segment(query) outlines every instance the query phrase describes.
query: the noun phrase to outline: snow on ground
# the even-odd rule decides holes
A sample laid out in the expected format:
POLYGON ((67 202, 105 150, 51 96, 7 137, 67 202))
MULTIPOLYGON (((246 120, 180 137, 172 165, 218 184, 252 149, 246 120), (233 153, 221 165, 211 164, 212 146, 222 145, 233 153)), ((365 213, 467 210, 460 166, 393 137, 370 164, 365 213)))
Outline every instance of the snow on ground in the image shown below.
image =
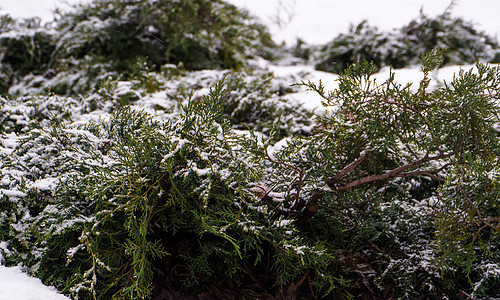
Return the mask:
POLYGON ((0 266, 0 300, 65 300, 70 299, 57 292, 56 288, 45 286, 38 278, 29 277, 24 273, 22 271, 20 267, 13 267, 7 268, 3 266, 0 266))
MULTIPOLYGON (((266 67, 275 74, 276 77, 289 78, 290 84, 310 81, 316 83, 321 80, 327 92, 338 87, 338 75, 326 72, 314 70, 314 66, 303 65, 291 66, 282 66, 270 65, 266 67)), ((372 76, 380 84, 388 80, 390 72, 394 73, 395 80, 400 84, 404 85, 408 83, 412 83, 411 90, 415 92, 418 88, 418 83, 423 77, 420 66, 412 66, 402 69, 392 69, 388 67, 383 68, 377 73, 372 76)), ((474 64, 459 66, 447 66, 434 71, 431 75, 432 80, 429 87, 431 90, 446 83, 450 83, 457 74, 462 70, 467 71, 475 67, 474 64)), ((303 87, 300 92, 285 95, 286 97, 296 100, 303 104, 307 108, 313 110, 321 106, 322 99, 317 93, 308 91, 303 87)))
MULTIPOLYGON (((433 16, 443 12, 450 4, 451 0, 341 0, 226 0, 229 2, 249 10, 252 14, 256 15, 268 26, 277 41, 285 41, 291 46, 298 37, 312 44, 326 43, 340 33, 347 31, 350 24, 356 24, 366 19, 372 24, 383 30, 391 30, 402 26, 418 16, 421 8, 424 13, 433 16)), ((53 288, 44 286, 39 279, 29 277, 21 271, 21 267, 7 268, 0 265, 0 300, 23 300, 68 299, 53 288)), ((480 29, 493 36, 500 37, 500 27, 497 19, 500 14, 500 0, 462 0, 457 2, 453 10, 453 15, 462 17, 473 22, 480 29)), ((52 12, 56 7, 67 9, 69 4, 81 2, 78 0, 0 0, 0 14, 8 13, 15 17, 25 18, 38 15, 45 21, 50 21, 52 12)), ((338 75, 314 70, 313 66, 281 66, 262 64, 277 76, 291 79, 291 83, 310 80, 314 82, 322 81, 328 91, 335 88, 338 75)), ((300 92, 291 94, 287 96, 298 101, 308 108, 313 109, 321 106, 321 97, 303 88, 300 92)), ((398 83, 417 82, 423 77, 418 66, 393 71, 398 83)), ((468 70, 474 66, 451 66, 440 69, 433 74, 434 86, 443 80, 450 82, 455 74, 462 68, 468 70)), ((386 67, 374 76, 380 83, 387 79, 390 69, 386 67)), ((53 184, 51 181, 42 184, 53 184)))

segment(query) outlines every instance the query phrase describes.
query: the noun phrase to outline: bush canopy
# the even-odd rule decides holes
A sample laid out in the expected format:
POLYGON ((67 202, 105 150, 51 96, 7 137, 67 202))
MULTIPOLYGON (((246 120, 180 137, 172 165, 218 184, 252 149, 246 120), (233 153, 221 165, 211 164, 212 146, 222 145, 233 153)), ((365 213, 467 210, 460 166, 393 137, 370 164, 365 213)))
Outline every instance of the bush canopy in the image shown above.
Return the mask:
MULTIPOLYGON (((94 0, 87 3, 77 5, 68 12, 60 12, 52 25, 41 26, 39 18, 20 22, 3 15, 0 24, 0 61, 2 66, 0 70, 0 94, 6 95, 10 87, 16 84, 29 87, 36 87, 44 86, 43 92, 74 95, 91 91, 106 77, 111 76, 127 79, 137 74, 137 64, 159 72, 161 67, 167 64, 179 65, 187 70, 231 68, 236 69, 245 66, 250 59, 262 56, 271 60, 276 47, 266 28, 258 23, 247 13, 224 1, 192 0, 181 1, 169 0, 126 0, 94 0)), ((14 92, 22 93, 24 88, 17 88, 14 92)))
POLYGON ((331 42, 321 47, 317 56, 316 69, 336 73, 342 72, 350 65, 359 61, 371 61, 379 68, 386 66, 397 68, 418 64, 418 59, 420 54, 436 49, 443 50, 444 65, 460 65, 479 61, 496 63, 500 62, 500 51, 498 42, 493 38, 475 28, 472 23, 460 18, 453 17, 449 9, 442 14, 432 18, 421 13, 419 18, 411 21, 408 25, 391 32, 382 32, 364 21, 356 26, 351 26, 349 33, 340 35, 331 42))
MULTIPOLYGON (((442 64, 492 59, 497 43, 467 23, 446 13, 433 19, 423 16, 402 29, 400 35, 384 35, 364 23, 325 47, 325 65, 340 73, 336 90, 326 91, 322 82, 302 82, 289 86, 290 82, 264 69, 247 69, 253 58, 272 58, 276 48, 265 28, 237 8, 222 1, 191 0, 93 1, 60 14, 52 25, 43 25, 36 19, 17 21, 7 16, 0 17, 0 94, 0 128, 0 263, 8 265, 22 264, 30 273, 74 299, 419 299, 500 298, 500 281, 500 67, 478 63, 475 68, 455 74, 453 80, 429 89, 433 72, 442 64), (422 78, 417 84, 398 83, 392 71, 384 81, 375 81, 373 74, 383 65, 398 67, 416 63, 417 52, 438 48, 421 54, 422 78), (302 88, 318 94, 323 100, 323 108, 312 112, 287 95, 302 88)), ((294 51, 297 56, 314 59, 316 54, 299 41, 294 51)))
POLYGON ((266 297, 307 299, 316 296, 327 299, 352 297, 453 298, 464 293, 486 298, 498 296, 499 246, 498 159, 500 152, 498 124, 499 68, 478 64, 476 71, 461 72, 449 84, 428 92, 431 71, 443 61, 435 51, 423 57, 423 79, 417 87, 397 83, 392 75, 380 84, 371 78, 377 67, 369 63, 354 64, 340 76, 338 89, 327 93, 321 83, 301 83, 323 96, 326 112, 310 118, 315 127, 307 133, 279 128, 291 124, 278 122, 270 131, 242 130, 225 109, 231 90, 253 90, 251 81, 229 84, 230 78, 215 84, 204 98, 184 98, 162 122, 143 112, 133 110, 127 105, 113 109, 109 121, 74 122, 66 112, 86 107, 86 99, 57 98, 40 107, 32 99, 4 100, 4 114, 17 111, 19 116, 3 120, 2 183, 0 240, 9 242, 1 250, 8 265, 21 262, 44 281, 77 299, 213 298, 252 299, 266 297), (31 107, 26 115, 20 108, 31 107))

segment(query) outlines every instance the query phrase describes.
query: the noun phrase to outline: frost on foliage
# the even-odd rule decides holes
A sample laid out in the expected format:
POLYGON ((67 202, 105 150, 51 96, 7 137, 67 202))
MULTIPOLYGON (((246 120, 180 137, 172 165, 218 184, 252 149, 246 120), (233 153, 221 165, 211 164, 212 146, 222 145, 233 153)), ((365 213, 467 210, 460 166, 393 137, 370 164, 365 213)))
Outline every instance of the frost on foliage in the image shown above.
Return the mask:
POLYGON ((42 26, 38 19, 19 22, 7 16, 2 16, 0 27, 0 95, 19 95, 53 93, 63 95, 87 94, 95 90, 109 77, 127 80, 145 75, 140 68, 158 72, 162 70, 169 74, 169 66, 176 65, 182 70, 217 69, 232 69, 247 65, 248 59, 263 56, 270 58, 276 46, 266 29, 246 13, 231 5, 222 1, 191 0, 187 1, 117 1, 113 0, 99 1, 95 0, 75 6, 71 11, 59 14, 52 23, 42 26))
POLYGON ((319 61, 316 65, 317 69, 335 73, 339 73, 346 69, 348 65, 364 60, 371 61, 376 64, 378 68, 389 66, 399 68, 419 63, 419 55, 436 48, 444 51, 444 65, 456 64, 461 65, 478 61, 489 62, 498 62, 500 54, 498 41, 484 33, 476 29, 472 23, 452 16, 449 9, 442 14, 432 18, 422 14, 418 19, 412 21, 407 25, 393 32, 381 32, 375 27, 369 26, 365 20, 357 26, 352 26, 349 33, 340 35, 331 42, 321 48, 317 57, 319 61))
MULTIPOLYGON (((299 134, 300 123, 310 124, 310 113, 305 110, 300 119, 276 124, 275 116, 291 109, 287 102, 279 97, 272 82, 274 78, 267 74, 226 74, 226 85, 219 83, 212 89, 205 89, 222 76, 221 72, 202 71, 175 77, 172 82, 157 77, 166 90, 148 92, 148 80, 126 81, 107 80, 96 93, 79 99, 56 97, 22 97, 12 100, 3 99, 2 114, 2 207, 9 207, 1 216, 0 238, 10 241, 4 257, 10 265, 22 261, 41 277, 50 276, 52 269, 64 266, 51 263, 55 259, 65 265, 60 274, 75 280, 66 289, 74 295, 87 295, 96 291, 97 277, 107 281, 107 273, 121 270, 103 249, 109 249, 106 238, 117 222, 129 239, 119 241, 126 245, 123 257, 131 257, 144 240, 151 242, 146 251, 148 257, 162 258, 166 253, 142 229, 142 221, 134 219, 130 212, 135 211, 139 214, 156 211, 156 200, 164 203, 161 209, 168 218, 155 219, 150 225, 159 230, 172 227, 174 234, 184 222, 169 224, 177 218, 189 218, 188 224, 199 224, 199 228, 188 226, 188 234, 219 237, 214 242, 231 245, 234 265, 264 240, 272 241, 279 250, 283 237, 269 229, 274 227, 285 236, 290 236, 294 230, 290 221, 279 226, 264 216, 270 212, 268 205, 256 198, 252 181, 259 177, 260 166, 238 144, 242 131, 266 138, 266 134, 247 129, 269 132, 280 126, 281 135, 299 134), (270 123, 262 126, 255 115, 264 111, 270 123), (150 111, 154 116, 138 110, 150 111), (142 197, 145 190, 148 197, 142 197)), ((151 273, 148 262, 141 261, 145 269, 134 269, 138 276, 130 291, 140 298, 150 293, 144 287, 151 273)), ((298 240, 284 250, 303 256, 316 246, 304 246, 305 241, 298 240)), ((206 259, 205 254, 194 251, 192 260, 206 259)), ((279 265, 276 270, 286 273, 290 265, 279 265)), ((199 273, 193 268, 189 276, 199 273)), ((209 246, 204 251, 214 251, 209 246)))
POLYGON ((53 34, 52 30, 42 27, 40 19, 38 18, 27 19, 23 21, 17 21, 13 19, 8 15, 4 15, 0 17, 0 95, 6 95, 10 86, 16 82, 20 77, 30 73, 43 73, 49 66, 51 54, 54 49, 53 40, 53 34))
MULTIPOLYGON (((424 79, 415 94, 407 85, 398 85, 391 76, 386 82, 370 82, 370 76, 376 68, 367 64, 355 65, 338 79, 339 90, 322 95, 325 104, 336 108, 315 116, 283 96, 296 88, 283 88, 285 82, 262 70, 237 72, 208 70, 189 72, 168 64, 160 74, 138 60, 138 71, 128 79, 104 76, 95 90, 78 98, 44 96, 1 99, 0 116, 1 129, 0 234, 2 256, 7 264, 22 263, 42 278, 77 298, 110 298, 114 293, 127 298, 151 298, 155 287, 165 288, 172 284, 182 292, 252 279, 249 273, 268 278, 266 290, 284 289, 303 280, 311 280, 310 286, 324 295, 349 294, 357 287, 348 280, 371 289, 374 294, 381 295, 391 286, 393 295, 412 298, 422 295, 453 295, 454 274, 464 282, 470 279, 471 287, 461 283, 460 289, 486 296, 494 288, 496 241, 489 238, 493 231, 483 228, 475 235, 479 222, 496 219, 497 179, 497 131, 490 130, 498 118, 493 114, 498 91, 497 70, 479 64, 475 71, 459 73, 453 81, 428 93, 429 61, 424 69, 424 79), (454 160, 434 160, 406 169, 414 175, 373 181, 349 189, 344 186, 369 176, 380 176, 425 157, 443 157, 455 151, 465 154, 454 160), (354 160, 362 163, 333 182, 331 178, 344 171, 354 160), (463 194, 471 196, 485 213, 477 214, 463 194), (179 270, 165 277, 164 270, 179 270), (159 277, 172 282, 157 283, 159 277)), ((310 82, 307 88, 322 90, 310 82)), ((440 59, 430 59, 435 66, 440 59)))

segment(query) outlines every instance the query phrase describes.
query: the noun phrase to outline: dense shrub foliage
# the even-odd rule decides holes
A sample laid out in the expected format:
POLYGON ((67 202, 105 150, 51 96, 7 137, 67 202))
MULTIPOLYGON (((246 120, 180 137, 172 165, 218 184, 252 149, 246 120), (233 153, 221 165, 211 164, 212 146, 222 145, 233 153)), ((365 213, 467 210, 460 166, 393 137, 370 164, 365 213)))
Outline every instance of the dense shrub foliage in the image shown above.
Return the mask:
POLYGON ((60 14, 51 26, 41 26, 39 20, 35 19, 22 22, 17 22, 8 16, 3 16, 0 23, 0 54, 1 70, 0 93, 5 95, 13 85, 19 85, 9 93, 23 93, 27 87, 39 88, 43 85, 43 92, 51 92, 59 94, 74 94, 88 92, 109 75, 126 79, 137 74, 136 64, 144 65, 151 70, 159 71, 164 64, 182 65, 187 70, 223 68, 238 68, 244 66, 249 59, 260 56, 270 59, 276 47, 266 28, 256 22, 246 13, 223 1, 192 0, 186 1, 161 0, 141 1, 95 0, 88 3, 76 6, 72 11, 60 14))
POLYGON ((278 95, 279 89, 268 74, 227 73, 221 82, 199 80, 214 87, 204 96, 183 92, 187 85, 180 74, 170 87, 154 76, 167 92, 146 92, 152 79, 133 82, 108 82, 96 93, 81 99, 54 97, 2 99, 2 155, 0 235, 2 256, 5 264, 23 263, 31 272, 76 299, 142 298, 202 298, 226 297, 230 299, 283 298, 347 298, 351 296, 370 298, 454 298, 465 294, 479 298, 498 297, 499 250, 498 168, 499 142, 498 121, 499 69, 481 65, 474 71, 460 73, 447 85, 429 92, 430 71, 443 60, 435 52, 424 57, 423 79, 416 89, 396 83, 392 76, 380 84, 370 79, 377 66, 366 63, 353 65, 339 79, 339 89, 327 93, 321 84, 309 82, 302 84, 324 96, 325 112, 313 117, 310 113, 295 111, 278 95), (271 112, 274 123, 267 124, 266 116, 252 118, 262 110, 271 112), (136 110, 132 107, 143 107, 156 116, 136 110), (310 125, 314 125, 314 130, 296 130, 310 125), (287 121, 289 113, 300 123, 287 121))
POLYGON ((44 30, 41 26, 39 19, 28 19, 21 22, 15 20, 7 15, 0 16, 0 95, 6 95, 10 86, 15 83, 15 78, 32 73, 39 74, 49 67, 49 63, 52 52, 55 48, 52 35, 44 30))
POLYGON ((234 6, 219 0, 215 1, 196 0, 182 1, 160 0, 162 1, 94 1, 87 5, 81 5, 75 11, 59 16, 56 29, 61 32, 57 42, 58 54, 65 58, 82 58, 88 55, 111 64, 113 69, 122 72, 130 72, 131 62, 138 58, 145 58, 149 66, 157 68, 167 63, 182 63, 187 69, 232 68, 243 65, 247 58, 259 55, 269 55, 274 45, 266 29, 252 20, 247 14, 239 10, 234 6))
POLYGON ((336 73, 340 73, 353 63, 364 60, 374 62, 378 68, 388 66, 399 68, 418 63, 419 54, 435 49, 444 49, 444 64, 462 64, 480 61, 500 62, 500 51, 498 42, 493 38, 474 28, 473 24, 462 19, 453 17, 450 12, 446 12, 433 18, 421 14, 420 18, 412 21, 407 25, 393 32, 382 32, 371 26, 365 21, 356 26, 352 26, 349 33, 340 35, 331 42, 321 48, 318 55, 317 69, 336 73))
MULTIPOLYGON (((7 16, 0 17, 0 94, 0 126, 0 264, 25 266, 26 270, 74 299, 418 299, 500 298, 500 282, 500 163, 500 68, 481 64, 430 91, 431 74, 439 65, 492 59, 497 43, 461 19, 453 19, 447 12, 433 20, 424 16, 401 29, 401 35, 383 34, 363 23, 325 48, 324 64, 341 73, 336 90, 326 92, 322 82, 293 83, 262 69, 249 70, 245 68, 255 56, 270 57, 275 46, 264 28, 233 6, 220 1, 189 0, 93 1, 60 15, 53 25, 43 25, 36 19, 19 22, 7 16), (423 79, 415 85, 397 83, 392 72, 384 82, 371 77, 383 65, 398 67, 416 63, 419 53, 437 47, 421 57, 423 79), (303 88, 322 96, 324 107, 313 113, 287 96, 303 88)), ((299 41, 292 53, 304 59, 315 59, 316 54, 299 41)))
POLYGON ((223 117, 222 104, 226 92, 219 83, 205 99, 188 102, 178 117, 163 123, 153 121, 149 115, 124 108, 116 111, 109 122, 88 124, 74 128, 65 128, 58 124, 46 124, 51 130, 31 129, 10 154, 14 158, 3 157, 4 169, 9 170, 3 180, 19 190, 4 193, 2 204, 6 208, 1 224, 12 222, 17 224, 10 229, 7 223, 2 232, 2 240, 14 239, 9 245, 14 251, 6 253, 6 260, 14 262, 22 260, 48 283, 55 284, 64 291, 83 298, 94 296, 104 300, 113 296, 128 298, 149 298, 154 289, 155 294, 177 291, 203 292, 203 287, 222 283, 234 288, 251 279, 240 276, 248 269, 267 270, 270 282, 266 288, 272 289, 276 277, 280 287, 311 267, 325 277, 320 283, 327 289, 334 274, 324 273, 332 256, 324 251, 321 245, 307 243, 295 235, 295 228, 281 214, 270 211, 258 196, 258 182, 263 170, 237 142, 247 138, 232 130, 228 121, 223 117), (61 183, 55 194, 43 193, 54 188, 61 183))

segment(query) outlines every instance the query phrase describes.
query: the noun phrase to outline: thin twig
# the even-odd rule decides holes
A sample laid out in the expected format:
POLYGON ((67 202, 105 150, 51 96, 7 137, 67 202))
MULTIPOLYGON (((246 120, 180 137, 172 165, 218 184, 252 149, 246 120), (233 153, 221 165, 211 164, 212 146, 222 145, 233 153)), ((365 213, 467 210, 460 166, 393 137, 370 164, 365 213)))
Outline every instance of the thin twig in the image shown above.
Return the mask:
POLYGON ((353 224, 351 228, 341 230, 343 231, 341 232, 346 232, 352 230, 356 227, 356 223, 348 217, 333 209, 327 206, 322 205, 318 205, 321 207, 329 210, 337 214, 347 220, 353 224))
POLYGON ((267 161, 268 160, 272 163, 279 164, 291 169, 299 174, 298 177, 298 182, 297 191, 295 196, 295 200, 299 202, 300 197, 300 193, 302 188, 303 182, 304 173, 303 170, 295 166, 285 162, 278 160, 274 160, 269 154, 267 150, 268 149, 265 149, 265 153, 267 157, 267 161))
POLYGON ((310 277, 308 274, 308 278, 307 276, 310 291, 313 298, 313 299, 317 299, 316 298, 313 287, 312 286, 310 277))
MULTIPOLYGON (((496 226, 493 225, 488 222, 490 220, 486 220, 482 217, 482 213, 465 191, 461 186, 457 186, 457 187, 460 192, 471 206, 473 207, 476 212, 476 214, 481 222, 487 226, 495 230, 500 230, 500 227, 496 226)), ((479 229, 482 230, 482 228, 479 229)))
MULTIPOLYGON (((385 98, 385 102, 388 104, 392 104, 398 106, 400 106, 411 111, 415 113, 420 117, 421 117, 425 124, 434 142, 437 140, 432 130, 432 126, 430 126, 430 124, 426 116, 423 115, 422 112, 408 105, 396 101, 392 101, 385 98)), ((442 154, 443 154, 442 150, 438 147, 437 148, 441 155, 442 154)))
POLYGON ((307 270, 303 277, 295 284, 296 288, 300 287, 303 283, 309 274, 309 269, 307 269, 307 270))
POLYGON ((376 198, 371 197, 363 201, 353 204, 346 206, 344 206, 338 210, 344 210, 354 208, 356 208, 367 203, 375 202, 380 201, 385 194, 385 193, 387 189, 387 183, 385 183, 383 188, 383 192, 376 198))

